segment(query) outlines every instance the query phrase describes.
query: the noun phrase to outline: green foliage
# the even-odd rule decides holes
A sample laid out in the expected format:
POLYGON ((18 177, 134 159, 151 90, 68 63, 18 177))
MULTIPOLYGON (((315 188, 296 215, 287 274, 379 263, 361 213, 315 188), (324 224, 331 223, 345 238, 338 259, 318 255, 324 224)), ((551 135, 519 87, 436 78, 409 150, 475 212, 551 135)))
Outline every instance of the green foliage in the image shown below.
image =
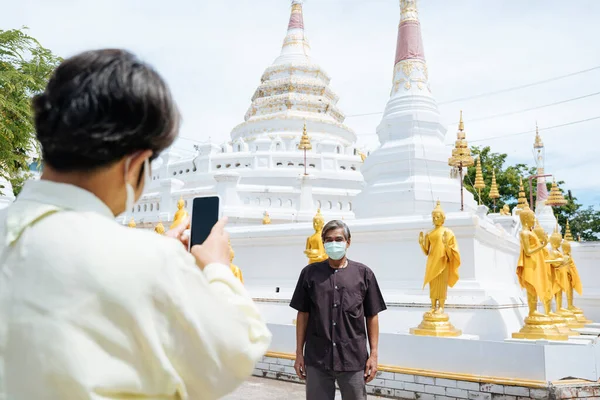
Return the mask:
MULTIPOLYGON (((496 208, 498 212, 504 204, 508 204, 512 209, 517 203, 519 188, 519 181, 522 176, 527 201, 530 202, 530 189, 528 177, 536 174, 536 168, 523 164, 518 164, 510 166, 504 166, 507 154, 492 153, 490 147, 481 148, 474 146, 471 150, 474 157, 481 157, 483 174, 486 188, 481 191, 481 203, 493 210, 493 200, 489 198, 492 178, 492 169, 496 174, 496 180, 500 198, 496 200, 496 208)), ((552 207, 564 234, 567 219, 569 222, 572 234, 576 240, 580 234, 582 240, 600 240, 600 211, 592 207, 584 208, 568 190, 563 189, 564 182, 560 180, 557 184, 568 203, 561 207, 552 207)), ((464 179, 465 188, 471 192, 478 199, 477 191, 473 188, 476 172, 475 166, 469 168, 464 179)), ((536 200, 537 179, 531 179, 531 185, 534 205, 536 200)), ((551 183, 547 183, 548 191, 550 191, 551 183)))
POLYGON ((0 176, 11 181, 16 193, 18 193, 26 177, 31 156, 38 153, 38 145, 35 137, 31 107, 31 99, 34 94, 43 91, 51 74, 61 60, 49 50, 41 46, 37 40, 25 33, 26 28, 19 30, 0 30, 0 176))

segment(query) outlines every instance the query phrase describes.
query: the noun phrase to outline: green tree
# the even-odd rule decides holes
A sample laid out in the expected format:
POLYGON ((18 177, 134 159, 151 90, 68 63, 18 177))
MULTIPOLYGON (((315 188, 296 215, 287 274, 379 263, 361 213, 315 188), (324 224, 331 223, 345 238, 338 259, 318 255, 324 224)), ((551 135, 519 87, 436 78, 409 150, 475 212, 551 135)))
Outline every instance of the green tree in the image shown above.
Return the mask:
POLYGON ((34 94, 43 91, 51 74, 61 60, 32 37, 25 32, 27 28, 8 30, 0 30, 0 176, 10 181, 17 195, 24 181, 28 176, 29 164, 38 152, 38 145, 35 138, 31 107, 31 99, 34 94))
MULTIPOLYGON (((481 157, 483 177, 487 187, 481 191, 481 203, 493 210, 493 200, 488 197, 491 188, 492 170, 496 172, 496 180, 500 197, 496 202, 497 211, 506 203, 512 208, 517 204, 520 177, 522 177, 527 201, 530 202, 530 190, 528 177, 536 174, 536 167, 520 164, 505 166, 507 154, 492 153, 490 147, 481 147, 474 146, 471 150, 474 157, 481 157)), ((564 181, 558 181, 557 185, 567 200, 567 205, 552 208, 563 233, 568 219, 572 233, 575 239, 580 235, 583 240, 600 240, 600 212, 592 207, 584 208, 572 194, 570 190, 564 190, 564 181)), ((478 200, 478 193, 473 187, 476 173, 476 169, 474 165, 468 169, 464 179, 465 188, 471 192, 478 200)), ((535 205, 536 197, 537 179, 532 179, 533 201, 535 205)), ((547 180, 547 187, 550 192, 551 182, 547 180)))
MULTIPOLYGON (((500 196, 496 201, 497 210, 501 208, 507 203, 512 209, 517 203, 520 179, 522 176, 526 195, 529 202, 529 184, 526 178, 534 174, 536 168, 521 164, 517 164, 513 166, 504 166, 507 156, 507 154, 493 153, 488 146, 482 148, 475 146, 471 149, 474 157, 480 157, 484 179, 486 186, 481 192, 481 202, 493 211, 493 200, 489 198, 489 194, 491 187, 492 175, 492 171, 496 172, 496 180, 500 196)), ((478 193, 473 187, 476 171, 475 166, 469 167, 464 179, 465 188, 475 195, 476 200, 478 200, 478 193)), ((535 180, 532 182, 533 188, 537 184, 535 180)))

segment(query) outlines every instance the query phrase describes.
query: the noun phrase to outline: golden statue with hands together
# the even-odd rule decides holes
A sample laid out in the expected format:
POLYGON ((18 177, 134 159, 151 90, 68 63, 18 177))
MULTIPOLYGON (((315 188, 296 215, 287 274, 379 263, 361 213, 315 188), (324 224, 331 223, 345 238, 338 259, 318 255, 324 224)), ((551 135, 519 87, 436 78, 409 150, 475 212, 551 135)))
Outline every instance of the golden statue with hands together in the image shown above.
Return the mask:
POLYGON ((520 331, 512 334, 512 338, 528 339, 568 340, 568 334, 560 332, 551 317, 537 311, 538 299, 547 307, 553 295, 553 284, 551 264, 559 260, 549 260, 543 255, 548 241, 547 235, 541 235, 541 240, 533 230, 535 219, 535 213, 527 206, 518 214, 523 228, 520 233, 520 253, 516 271, 520 285, 527 291, 528 315, 525 319, 525 324, 520 331))
POLYGON ((419 244, 423 252, 427 257, 426 268, 423 288, 429 283, 431 309, 423 315, 423 320, 419 326, 410 330, 412 334, 431 336, 458 336, 462 333, 449 323, 449 317, 444 311, 448 287, 453 287, 459 279, 458 270, 460 263, 460 255, 454 233, 448 228, 443 226, 445 219, 445 214, 438 200, 432 214, 433 229, 427 233, 419 232, 419 244))
POLYGON ((306 248, 304 252, 309 260, 309 264, 320 262, 329 259, 325 251, 322 239, 322 232, 324 224, 324 219, 319 208, 316 214, 313 219, 313 226, 315 233, 307 238, 306 244, 306 248))

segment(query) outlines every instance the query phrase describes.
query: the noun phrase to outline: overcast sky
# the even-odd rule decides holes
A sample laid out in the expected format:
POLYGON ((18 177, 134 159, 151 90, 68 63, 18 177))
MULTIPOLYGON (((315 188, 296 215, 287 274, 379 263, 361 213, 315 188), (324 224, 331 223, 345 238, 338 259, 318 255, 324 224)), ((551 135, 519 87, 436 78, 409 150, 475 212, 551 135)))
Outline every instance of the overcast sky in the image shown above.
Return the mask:
MULTIPOLYGON (((473 144, 491 146, 493 151, 508 153, 510 162, 532 162, 533 133, 511 135, 535 129, 536 119, 541 129, 600 116, 600 85, 600 68, 585 73, 520 90, 471 100, 442 104, 448 101, 540 81, 600 66, 600 0, 421 0, 419 5, 425 51, 430 74, 431 87, 440 105, 443 121, 448 124, 447 144, 454 141, 459 110, 463 109, 468 141, 473 144), (588 95, 592 96, 530 111, 476 121, 471 120, 538 107, 588 95)), ((286 30, 290 7, 290 0, 19 0, 3 2, 0 18, 0 30, 28 26, 31 34, 63 58, 91 48, 120 47, 132 50, 151 63, 164 75, 171 86, 184 116, 182 136, 191 140, 179 140, 176 148, 191 149, 194 140, 220 142, 228 139, 231 129, 241 122, 264 70, 278 56, 286 30)), ((304 7, 305 28, 312 47, 312 55, 332 77, 332 87, 340 96, 339 106, 348 117, 346 122, 359 135, 359 144, 374 147, 378 142, 375 131, 382 115, 349 117, 356 114, 382 112, 389 97, 399 14, 399 0, 306 0, 304 7)), ((567 186, 586 205, 600 205, 600 123, 599 119, 541 131, 547 154, 546 171, 567 182, 567 186)))

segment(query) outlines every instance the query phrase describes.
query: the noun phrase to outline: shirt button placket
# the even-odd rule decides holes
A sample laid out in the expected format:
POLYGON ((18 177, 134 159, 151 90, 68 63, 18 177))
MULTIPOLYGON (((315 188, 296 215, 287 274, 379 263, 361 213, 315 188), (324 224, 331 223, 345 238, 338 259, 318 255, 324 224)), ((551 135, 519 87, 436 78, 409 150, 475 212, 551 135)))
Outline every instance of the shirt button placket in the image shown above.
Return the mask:
POLYGON ((339 309, 341 304, 341 300, 338 286, 336 280, 338 270, 335 270, 332 276, 332 282, 334 287, 333 300, 334 304, 333 305, 334 309, 332 315, 332 324, 331 331, 332 345, 334 350, 333 353, 333 368, 335 371, 338 361, 337 345, 336 325, 337 325, 336 321, 339 317, 340 312, 339 309))

